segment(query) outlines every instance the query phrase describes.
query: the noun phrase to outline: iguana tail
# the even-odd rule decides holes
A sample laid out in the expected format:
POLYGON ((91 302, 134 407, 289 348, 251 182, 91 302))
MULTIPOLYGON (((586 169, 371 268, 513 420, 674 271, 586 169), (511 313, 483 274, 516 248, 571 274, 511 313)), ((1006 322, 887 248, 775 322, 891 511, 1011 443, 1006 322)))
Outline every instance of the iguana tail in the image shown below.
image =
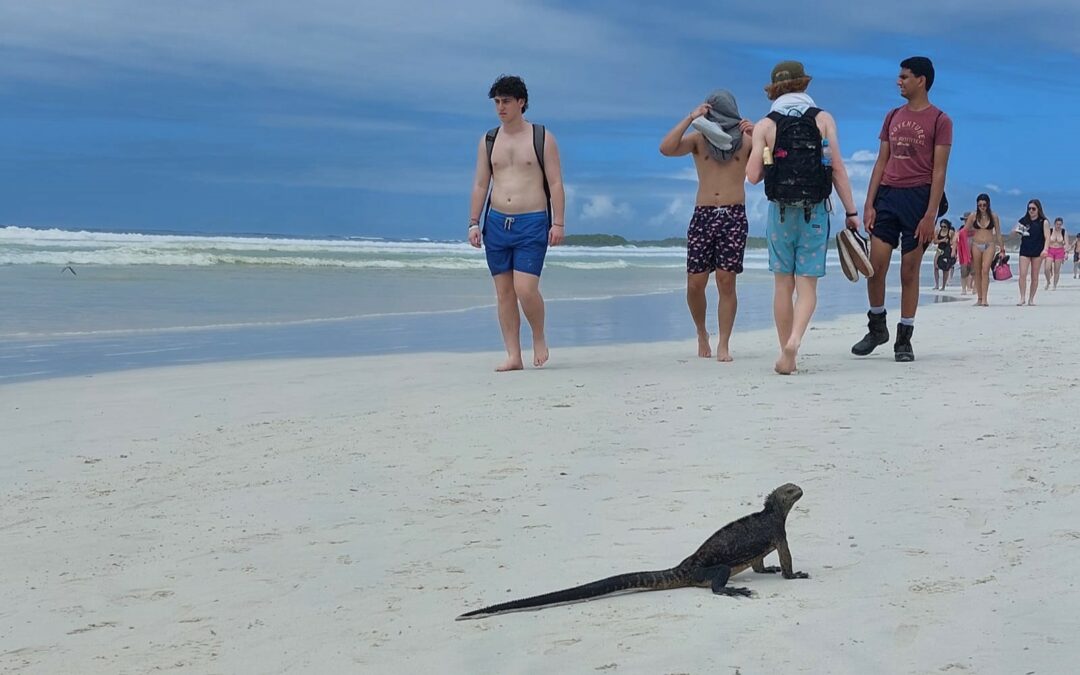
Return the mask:
POLYGON ((456 620, 478 619, 505 613, 521 611, 530 611, 553 606, 581 602, 604 596, 642 591, 661 590, 684 587, 692 585, 687 573, 672 569, 621 574, 571 588, 499 604, 472 611, 458 616, 456 620))

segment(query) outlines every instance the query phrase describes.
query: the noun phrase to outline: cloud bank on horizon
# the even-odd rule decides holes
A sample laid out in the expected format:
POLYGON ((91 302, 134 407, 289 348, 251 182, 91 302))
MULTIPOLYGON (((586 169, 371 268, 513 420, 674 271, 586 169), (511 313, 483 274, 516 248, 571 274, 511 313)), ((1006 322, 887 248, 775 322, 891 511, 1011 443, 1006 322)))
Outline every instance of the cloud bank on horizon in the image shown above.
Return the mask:
MULTIPOLYGON (((837 120, 860 204, 886 111, 901 103, 894 85, 899 60, 915 53, 932 56, 939 72, 931 98, 954 118, 956 136, 948 189, 955 211, 966 210, 978 192, 989 192, 1004 216, 1021 215, 1025 199, 1036 196, 1072 230, 1080 225, 1080 201, 1070 184, 1075 170, 1063 146, 1080 132, 1073 67, 1080 52, 1080 5, 1070 0, 1032 0, 1021 8, 1001 1, 910 2, 900 11, 828 0, 813 5, 776 1, 765 16, 749 5, 712 16, 673 11, 664 3, 493 1, 335 0, 191 3, 126 0, 41 0, 0 5, 0 90, 5 100, 0 138, 0 223, 78 227, 456 238, 462 235, 478 138, 496 121, 485 92, 499 73, 522 74, 530 88, 530 118, 547 125, 559 136, 568 190, 568 231, 618 233, 634 239, 681 235, 694 205, 691 160, 662 158, 656 149, 663 134, 715 87, 734 91, 745 116, 756 119, 768 110, 762 87, 774 62, 797 57, 815 78, 809 91, 837 120)), ((763 228, 764 200, 758 187, 747 191, 753 233, 763 228)))

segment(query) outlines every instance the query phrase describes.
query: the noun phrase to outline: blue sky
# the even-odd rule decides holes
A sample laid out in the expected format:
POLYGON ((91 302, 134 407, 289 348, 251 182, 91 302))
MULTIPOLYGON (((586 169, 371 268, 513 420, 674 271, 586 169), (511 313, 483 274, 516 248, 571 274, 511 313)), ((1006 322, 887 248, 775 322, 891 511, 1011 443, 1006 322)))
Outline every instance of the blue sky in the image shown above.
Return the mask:
MULTIPOLYGON (((861 205, 882 119, 899 100, 894 83, 900 59, 917 53, 933 58, 939 75, 931 96, 955 121, 955 141, 947 188, 955 220, 985 190, 1007 223, 1022 215, 1025 199, 1039 196, 1051 216, 1063 216, 1070 231, 1080 229, 1076 155, 1080 133, 1080 2, 1064 0, 856 3, 840 1, 754 3, 694 7, 663 2, 468 0, 449 2, 405 0, 187 0, 28 0, 0 2, 0 224, 77 228, 451 238, 463 235, 478 138, 497 121, 485 93, 499 73, 520 74, 530 87, 530 120, 546 124, 559 138, 568 193, 567 232, 611 232, 637 239, 684 235, 696 188, 690 158, 663 158, 656 149, 663 134, 716 87, 734 91, 744 115, 755 120, 768 110, 762 88, 775 61, 792 58, 805 62, 816 101, 836 116, 861 205)), ((748 192, 752 234, 763 231, 763 198, 758 188, 748 192)))

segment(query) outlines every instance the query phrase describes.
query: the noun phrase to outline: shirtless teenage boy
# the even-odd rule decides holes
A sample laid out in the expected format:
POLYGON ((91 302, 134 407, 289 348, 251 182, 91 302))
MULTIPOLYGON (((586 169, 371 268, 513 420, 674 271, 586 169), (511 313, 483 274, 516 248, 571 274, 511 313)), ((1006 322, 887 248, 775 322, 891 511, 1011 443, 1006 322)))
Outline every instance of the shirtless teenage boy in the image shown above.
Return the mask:
POLYGON ((724 363, 732 360, 729 343, 737 310, 736 276, 742 272, 748 229, 745 207, 745 169, 751 145, 752 123, 740 117, 734 97, 725 90, 718 90, 679 123, 662 139, 659 150, 664 156, 675 157, 692 154, 699 182, 694 213, 687 233, 687 303, 697 331, 699 357, 712 357, 706 320, 707 301, 706 294, 710 273, 715 271, 718 294, 718 325, 717 360, 724 363), (704 130, 686 133, 699 117, 695 126, 704 130))
POLYGON ((541 367, 548 361, 549 352, 544 331, 545 307, 538 287, 547 247, 560 244, 563 240, 565 198, 556 139, 549 131, 544 134, 542 171, 534 140, 534 125, 522 118, 528 106, 528 91, 520 77, 502 75, 488 91, 500 121, 489 158, 486 135, 479 141, 468 231, 469 243, 475 247, 485 246, 487 262, 496 289, 499 321, 508 359, 495 369, 500 372, 522 369, 519 304, 532 330, 534 366, 541 367), (479 221, 490 188, 490 201, 483 227, 479 221), (545 181, 550 194, 550 202, 545 190, 545 181))

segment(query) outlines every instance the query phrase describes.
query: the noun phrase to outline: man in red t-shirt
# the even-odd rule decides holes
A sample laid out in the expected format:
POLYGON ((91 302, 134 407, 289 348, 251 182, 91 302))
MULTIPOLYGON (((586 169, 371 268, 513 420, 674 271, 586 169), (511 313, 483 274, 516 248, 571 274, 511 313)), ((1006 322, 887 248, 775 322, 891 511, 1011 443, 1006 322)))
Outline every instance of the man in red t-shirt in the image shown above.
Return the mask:
POLYGON ((946 114, 931 104, 928 97, 935 75, 932 62, 927 57, 911 57, 901 62, 898 83, 900 95, 908 102, 887 115, 880 134, 880 148, 869 186, 864 211, 864 226, 871 235, 871 260, 875 273, 868 281, 869 314, 868 333, 852 347, 852 353, 862 356, 870 354, 876 347, 889 341, 885 304, 886 278, 893 249, 901 248, 901 317, 894 346, 895 361, 914 361, 911 339, 918 302, 922 256, 933 236, 937 217, 943 214, 946 170, 952 143, 952 121, 946 114))

